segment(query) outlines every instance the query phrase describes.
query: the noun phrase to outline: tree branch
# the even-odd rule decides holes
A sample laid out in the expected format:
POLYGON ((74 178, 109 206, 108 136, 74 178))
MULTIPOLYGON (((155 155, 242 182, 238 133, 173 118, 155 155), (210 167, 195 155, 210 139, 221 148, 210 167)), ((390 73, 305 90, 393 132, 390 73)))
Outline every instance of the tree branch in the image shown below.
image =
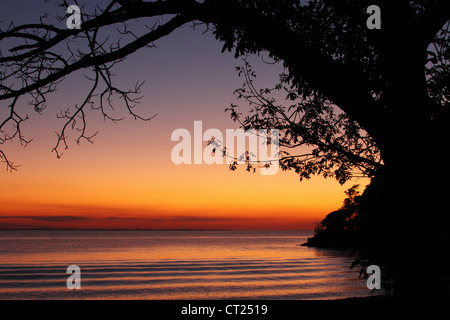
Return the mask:
POLYGON ((446 0, 437 0, 435 5, 430 7, 426 8, 425 13, 420 18, 418 23, 419 27, 421 41, 423 50, 426 50, 429 45, 434 39, 436 35, 450 18, 450 1, 446 0))

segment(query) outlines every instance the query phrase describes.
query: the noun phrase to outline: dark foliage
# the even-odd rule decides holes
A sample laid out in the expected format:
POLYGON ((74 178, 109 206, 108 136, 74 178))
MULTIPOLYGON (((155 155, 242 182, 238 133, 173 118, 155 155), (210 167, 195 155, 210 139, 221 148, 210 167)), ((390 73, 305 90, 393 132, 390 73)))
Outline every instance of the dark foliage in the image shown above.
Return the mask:
POLYGON ((345 192, 347 196, 344 200, 343 205, 337 210, 330 213, 316 226, 314 236, 302 245, 314 247, 338 248, 354 250, 358 244, 357 239, 357 234, 359 230, 358 219, 359 204, 362 196, 359 193, 357 189, 359 185, 355 185, 345 192))

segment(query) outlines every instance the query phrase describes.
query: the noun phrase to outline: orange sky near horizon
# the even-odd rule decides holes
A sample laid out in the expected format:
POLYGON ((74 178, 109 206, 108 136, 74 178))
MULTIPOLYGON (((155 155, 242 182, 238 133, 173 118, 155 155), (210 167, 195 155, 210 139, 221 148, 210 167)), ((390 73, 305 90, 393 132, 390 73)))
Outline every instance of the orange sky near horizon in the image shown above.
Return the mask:
MULTIPOLYGON (((239 128, 223 110, 235 101, 233 90, 240 87, 243 80, 237 76, 234 68, 243 62, 234 59, 232 54, 221 52, 221 44, 209 36, 184 28, 159 41, 157 49, 145 50, 134 54, 116 68, 116 87, 131 88, 138 81, 146 80, 142 90, 143 99, 135 111, 144 116, 158 115, 150 122, 135 121, 129 116, 116 124, 104 120, 98 112, 88 111, 88 135, 99 131, 92 145, 84 140, 80 145, 74 144, 75 132, 69 132, 69 148, 59 160, 51 150, 56 142, 55 131, 59 131, 63 123, 55 117, 58 112, 81 102, 89 88, 90 83, 83 78, 83 73, 69 76, 59 85, 59 90, 48 97, 48 106, 41 117, 30 110, 26 100, 20 101, 22 113, 31 117, 22 126, 23 135, 34 140, 24 149, 18 141, 1 146, 9 158, 22 166, 15 173, 0 172, 0 229, 28 228, 109 229, 222 229, 245 230, 310 230, 330 212, 339 208, 345 196, 344 191, 356 183, 361 185, 361 192, 369 179, 352 180, 341 186, 334 180, 317 177, 301 182, 294 172, 279 172, 272 176, 248 173, 242 164, 235 172, 229 170, 227 165, 174 165, 171 160, 171 150, 178 142, 171 142, 171 133, 177 128, 185 128, 192 132, 194 120, 203 120, 203 129, 218 128, 224 133, 227 128, 239 128)), ((270 86, 277 82, 277 76, 281 69, 280 65, 267 65, 257 58, 253 61, 260 86, 270 86)), ((239 100, 242 112, 247 112, 248 106, 239 100)))
POLYGON ((107 124, 93 144, 84 143, 79 146, 72 145, 59 160, 47 147, 55 140, 36 141, 24 148, 18 148, 15 155, 22 162, 19 171, 11 173, 3 172, 0 190, 1 213, 0 228, 151 229, 166 229, 303 230, 313 229, 316 223, 323 219, 326 214, 338 208, 345 196, 344 191, 356 182, 363 185, 366 180, 352 181, 340 186, 335 180, 318 177, 300 182, 295 173, 280 171, 270 177, 246 172, 242 164, 237 171, 230 171, 227 165, 176 165, 171 162, 170 155, 171 149, 177 142, 170 142, 170 129, 163 140, 159 135, 150 135, 148 140, 141 134, 159 130, 156 119, 154 123, 136 123, 131 130, 125 122, 115 125, 107 124), (127 132, 118 131, 122 126, 127 126, 127 132))

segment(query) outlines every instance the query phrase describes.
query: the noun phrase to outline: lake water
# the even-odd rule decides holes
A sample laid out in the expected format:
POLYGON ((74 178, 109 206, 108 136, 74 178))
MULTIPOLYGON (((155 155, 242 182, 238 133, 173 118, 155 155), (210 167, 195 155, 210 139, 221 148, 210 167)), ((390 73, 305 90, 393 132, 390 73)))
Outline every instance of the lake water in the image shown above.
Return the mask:
POLYGON ((12 230, 2 230, 0 234, 0 299, 336 299, 371 295, 364 279, 359 278, 359 269, 348 269, 353 259, 347 252, 309 248, 297 245, 306 241, 307 237, 313 235, 310 231, 114 231, 12 230), (78 265, 81 270, 81 290, 69 290, 65 283, 69 276, 66 272, 68 265, 78 265))

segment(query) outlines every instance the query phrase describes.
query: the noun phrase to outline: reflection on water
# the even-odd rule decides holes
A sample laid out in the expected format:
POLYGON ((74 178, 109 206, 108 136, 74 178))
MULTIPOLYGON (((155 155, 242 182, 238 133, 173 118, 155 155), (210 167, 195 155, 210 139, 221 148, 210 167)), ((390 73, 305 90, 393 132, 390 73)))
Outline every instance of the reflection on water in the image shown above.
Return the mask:
POLYGON ((315 249, 298 246, 311 236, 311 231, 59 231, 0 231, 0 299, 203 299, 330 299, 357 296, 367 296, 369 292, 364 281, 358 278, 360 272, 348 269, 353 259, 345 252, 315 249), (73 264, 81 267, 82 290, 69 290, 66 286, 66 267, 73 264))

